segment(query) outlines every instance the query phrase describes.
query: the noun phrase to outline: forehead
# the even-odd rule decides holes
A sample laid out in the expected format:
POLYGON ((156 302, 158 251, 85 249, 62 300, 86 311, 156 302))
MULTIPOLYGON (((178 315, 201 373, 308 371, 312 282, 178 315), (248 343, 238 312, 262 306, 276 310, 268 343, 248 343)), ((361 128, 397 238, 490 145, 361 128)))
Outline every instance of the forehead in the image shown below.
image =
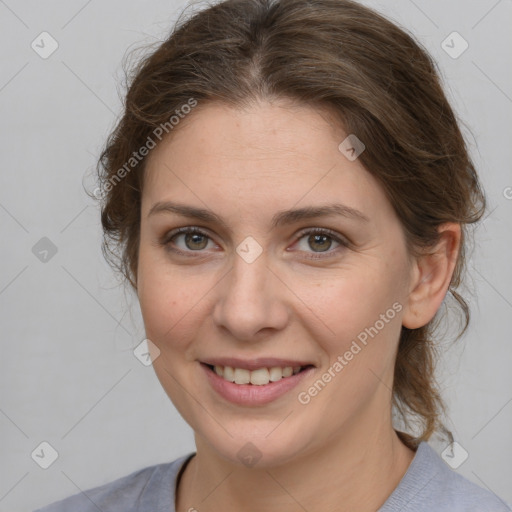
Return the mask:
POLYGON ((245 109, 237 109, 218 103, 199 105, 175 132, 162 141, 148 156, 144 181, 143 210, 148 211, 154 201, 179 199, 224 207, 230 204, 242 212, 246 209, 261 213, 261 207, 277 210, 297 204, 302 205, 335 200, 369 213, 373 209, 390 207, 379 184, 358 160, 351 161, 337 148, 347 135, 341 126, 324 110, 280 102, 255 104, 245 109))

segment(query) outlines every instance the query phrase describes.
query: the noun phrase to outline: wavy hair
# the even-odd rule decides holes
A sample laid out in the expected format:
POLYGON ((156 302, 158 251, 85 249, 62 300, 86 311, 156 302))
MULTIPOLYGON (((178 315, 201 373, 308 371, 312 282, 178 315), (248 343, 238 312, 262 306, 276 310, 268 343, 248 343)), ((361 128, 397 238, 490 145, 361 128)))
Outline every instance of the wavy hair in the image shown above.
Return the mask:
MULTIPOLYGON (((480 219, 485 209, 485 198, 455 115, 443 91, 436 65, 422 46, 404 30, 374 11, 350 0, 227 0, 209 6, 177 22, 167 39, 140 60, 129 76, 122 116, 108 139, 98 164, 104 255, 136 290, 141 200, 146 157, 136 162, 118 180, 120 171, 134 153, 192 97, 200 104, 219 102, 241 109, 257 100, 291 99, 301 104, 328 109, 347 133, 355 133, 367 146, 359 158, 363 165, 380 182, 401 222, 411 254, 430 248, 438 241, 438 227, 445 222, 458 222, 462 229, 461 246, 449 290, 462 314, 464 333, 469 322, 469 307, 457 290, 464 274, 468 227, 480 219)), ((415 435, 403 434, 404 441, 412 447, 444 427, 440 419, 444 406, 434 376, 436 349, 434 333, 440 312, 425 326, 412 330, 402 327, 394 373, 393 406, 406 425, 419 421, 420 431, 415 435)))

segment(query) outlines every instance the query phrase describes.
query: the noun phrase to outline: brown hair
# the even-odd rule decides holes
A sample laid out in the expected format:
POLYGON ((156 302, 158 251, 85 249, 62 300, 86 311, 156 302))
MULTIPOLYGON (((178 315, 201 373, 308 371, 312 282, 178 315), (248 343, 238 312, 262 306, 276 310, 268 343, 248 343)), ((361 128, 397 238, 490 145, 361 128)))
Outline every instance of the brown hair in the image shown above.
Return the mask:
MULTIPOLYGON (((170 117, 193 99, 199 105, 216 100, 240 109, 259 99, 292 99, 301 104, 326 108, 335 115, 346 132, 356 134, 367 148, 359 157, 363 164, 381 183, 402 223, 411 255, 438 242, 438 227, 445 222, 461 223, 463 237, 450 291, 460 306, 464 317, 462 335, 469 322, 468 305, 456 291, 463 274, 468 225, 480 219, 485 207, 485 199, 455 116, 443 92, 435 64, 425 50, 405 31, 375 12, 350 0, 227 0, 202 10, 178 23, 169 37, 139 63, 130 77, 123 115, 108 140, 98 165, 102 201, 103 249, 108 261, 136 288, 141 200, 145 157, 125 167, 134 152, 152 140, 162 125, 170 132, 170 117)), ((426 326, 412 330, 402 327, 393 383, 393 405, 406 426, 413 420, 420 423, 420 432, 415 436, 405 435, 404 439, 411 447, 443 427, 439 417, 444 408, 434 378, 435 349, 433 334, 440 313, 426 326)))

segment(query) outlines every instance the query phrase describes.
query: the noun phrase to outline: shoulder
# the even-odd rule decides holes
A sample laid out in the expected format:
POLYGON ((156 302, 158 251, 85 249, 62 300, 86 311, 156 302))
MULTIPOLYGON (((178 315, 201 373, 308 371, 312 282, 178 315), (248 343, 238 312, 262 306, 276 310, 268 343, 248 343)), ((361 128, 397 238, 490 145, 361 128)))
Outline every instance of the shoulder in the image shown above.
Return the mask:
POLYGON ((390 512, 398 510, 405 512, 419 512, 435 510, 439 512, 482 512, 511 512, 512 510, 504 501, 489 491, 480 487, 451 469, 426 442, 421 442, 411 464, 398 486, 378 512, 390 512))
POLYGON ((34 512, 96 512, 100 510, 104 512, 155 512, 159 510, 174 511, 174 494, 176 478, 181 468, 193 454, 188 454, 177 459, 172 462, 145 467, 106 484, 83 491, 39 509, 34 512))

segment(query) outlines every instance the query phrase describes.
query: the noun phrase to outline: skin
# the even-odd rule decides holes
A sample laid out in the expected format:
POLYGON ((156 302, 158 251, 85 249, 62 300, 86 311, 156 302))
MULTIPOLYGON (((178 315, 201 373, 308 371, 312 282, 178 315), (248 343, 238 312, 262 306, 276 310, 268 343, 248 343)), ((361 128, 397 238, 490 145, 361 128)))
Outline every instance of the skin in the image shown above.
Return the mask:
POLYGON ((278 509, 284 511, 377 511, 404 475, 415 453, 399 440, 391 422, 391 395, 394 362, 402 324, 412 329, 426 324, 439 308, 449 285, 460 240, 458 224, 442 225, 440 244, 427 255, 413 258, 407 251, 402 226, 380 185, 358 160, 349 161, 337 148, 347 135, 325 112, 281 100, 257 102, 242 111, 217 103, 200 104, 148 157, 143 191, 137 289, 147 336, 161 352, 152 364, 164 390, 195 433, 196 453, 180 478, 176 499, 176 511, 257 511, 278 509), (314 363, 316 371, 296 387, 267 406, 236 406, 222 399, 210 386, 199 361, 213 356, 251 359, 264 356, 300 359, 314 363), (307 405, 296 398, 326 372, 359 335, 397 302, 402 308, 307 405), (363 213, 368 221, 336 215, 299 220, 289 225, 272 227, 272 218, 278 211, 340 202, 363 213), (168 201, 208 209, 222 218, 224 226, 167 212, 148 215, 154 203, 168 201), (263 248, 260 256, 250 264, 237 254, 236 247, 249 235, 263 248), (310 228, 330 229, 349 243, 345 247, 331 238, 312 241, 300 231, 310 228), (262 456, 256 465, 248 468, 238 459, 237 452, 250 441, 262 456), (187 243, 184 233, 170 240, 171 230, 188 226, 200 227, 208 235, 187 243), (174 254, 168 247, 180 248, 186 255, 174 254))

